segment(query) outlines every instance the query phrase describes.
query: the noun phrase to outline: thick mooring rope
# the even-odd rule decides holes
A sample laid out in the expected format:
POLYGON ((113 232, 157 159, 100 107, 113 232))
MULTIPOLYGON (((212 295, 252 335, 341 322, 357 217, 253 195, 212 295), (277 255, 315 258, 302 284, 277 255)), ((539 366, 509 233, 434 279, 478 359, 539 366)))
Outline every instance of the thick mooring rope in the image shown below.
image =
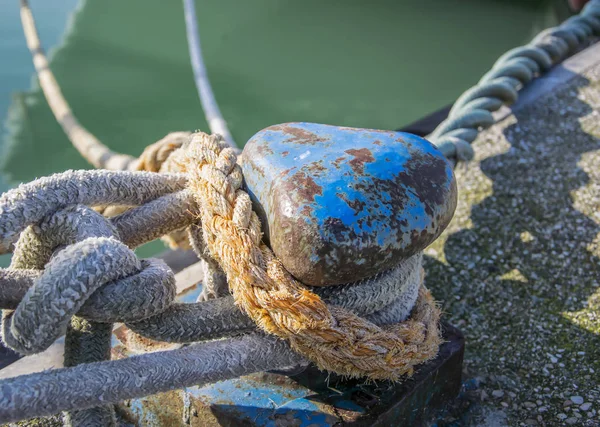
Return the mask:
MULTIPOLYGON (((110 404, 171 390, 203 385, 272 369, 285 369, 303 362, 301 357, 292 351, 284 341, 254 333, 234 338, 193 345, 175 350, 158 352, 116 360, 79 365, 71 368, 49 370, 44 372, 11 378, 0 381, 0 422, 9 422, 34 417, 52 415, 62 411, 70 411, 91 408, 101 403, 110 404)), ((94 426, 106 425, 97 420, 94 426)))
POLYGON ((381 328, 354 314, 338 307, 328 306, 314 293, 291 276, 262 241, 261 223, 252 207, 250 197, 241 188, 242 174, 234 151, 226 145, 220 136, 195 133, 191 138, 184 167, 189 179, 189 188, 197 197, 200 209, 204 239, 211 254, 226 273, 230 289, 238 306, 262 329, 287 340, 292 348, 315 363, 319 368, 354 377, 398 380, 401 376, 412 373, 414 366, 435 357, 441 341, 439 327, 439 311, 428 290, 422 287, 410 320, 402 323, 381 328))
POLYGON ((98 171, 69 171, 22 185, 0 196, 2 222, 0 220, 0 254, 8 252, 26 226, 36 224, 43 220, 48 214, 69 206, 79 204, 90 206, 111 204, 137 206, 151 201, 168 194, 184 189, 188 179, 183 174, 156 174, 148 172, 113 172, 100 170, 98 171))
MULTIPOLYGON (((59 327, 46 337, 40 334, 32 338, 39 343, 13 344, 19 351, 27 353, 43 350, 60 332, 61 326, 75 311, 93 321, 128 322, 140 321, 152 313, 139 314, 145 305, 136 294, 158 297, 164 286, 153 276, 139 278, 148 283, 141 291, 135 283, 102 285, 111 280, 109 276, 128 274, 125 266, 131 264, 134 271, 144 267, 145 260, 140 266, 127 249, 143 243, 170 229, 195 223, 197 207, 189 195, 190 190, 183 190, 186 180, 185 176, 134 172, 83 171, 64 173, 23 185, 0 197, 0 245, 8 249, 16 236, 20 236, 13 259, 12 269, 0 271, 2 308, 18 309, 11 318, 26 318, 37 309, 18 307, 18 302, 31 299, 51 306, 32 317, 45 319, 50 328, 59 327), (71 296, 82 293, 73 288, 74 284, 70 271, 77 272, 77 277, 83 277, 77 263, 86 261, 89 253, 89 262, 98 268, 107 270, 103 278, 95 271, 93 284, 85 278, 87 301, 79 308, 70 306, 60 319, 45 317, 56 308, 52 294, 63 281, 71 296), (81 205, 107 202, 132 205, 146 203, 109 220, 81 205), (52 255, 67 239, 74 242, 56 254, 52 255), (31 290, 48 296, 43 301, 31 296, 31 290), (161 217, 163 224, 158 233, 154 224, 161 217), (124 244, 113 239, 116 234, 124 244), (93 293, 90 286, 101 290, 93 293), (107 257, 101 256, 107 247, 107 257), (163 189, 157 188, 160 181, 163 189)), ((420 255, 408 259, 395 269, 370 279, 340 287, 340 293, 324 287, 318 291, 330 302, 365 315, 373 314, 382 322, 403 320, 414 303, 420 278, 420 255)), ((223 319, 193 328, 201 332, 187 331, 189 338, 177 337, 168 319, 182 321, 177 304, 162 315, 165 327, 154 328, 160 337, 171 341, 186 342, 202 339, 202 330, 225 331, 214 324, 224 325, 223 319)), ((195 307, 203 306, 198 304, 186 308, 192 322, 204 318, 195 307)), ((222 303, 207 317, 219 319, 218 308, 231 312, 233 304, 222 303)), ((147 328, 147 326, 132 324, 134 330, 147 328)), ((33 321, 30 329, 34 331, 38 323, 33 321)), ((17 332, 18 337, 29 336, 24 332, 17 332)))
POLYGON ((510 105, 517 100, 519 90, 537 76, 543 74, 566 57, 580 49, 593 37, 600 36, 600 0, 590 0, 579 15, 571 17, 558 27, 548 29, 540 33, 527 45, 510 50, 500 57, 489 72, 482 77, 478 84, 463 93, 454 104, 447 119, 438 126, 428 138, 433 143, 449 158, 456 160, 468 160, 474 157, 474 153, 470 143, 476 139, 481 128, 486 128, 496 123, 491 113, 498 110, 504 105, 510 105))

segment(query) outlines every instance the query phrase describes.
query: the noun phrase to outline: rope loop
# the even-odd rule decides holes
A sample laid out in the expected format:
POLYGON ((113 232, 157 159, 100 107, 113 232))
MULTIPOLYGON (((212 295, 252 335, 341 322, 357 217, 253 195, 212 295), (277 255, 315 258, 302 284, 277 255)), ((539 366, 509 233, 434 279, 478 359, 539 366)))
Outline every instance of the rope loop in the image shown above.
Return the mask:
MULTIPOLYGON (((139 260, 127 244, 118 240, 121 234, 136 245, 156 238, 156 230, 145 230, 149 224, 154 224, 157 211, 175 227, 192 223, 194 218, 190 215, 187 222, 163 207, 177 199, 185 209, 189 207, 188 198, 182 191, 185 180, 181 175, 163 175, 140 172, 79 171, 59 174, 23 185, 0 196, 0 240, 7 248, 17 235, 10 269, 0 269, 0 284, 3 308, 14 309, 3 313, 2 337, 7 346, 23 354, 42 352, 64 333, 72 317, 77 314, 91 321, 105 323, 139 321, 163 312, 171 305, 175 297, 175 280, 172 271, 160 260, 139 260), (143 208, 135 208, 115 218, 107 219, 86 205, 107 203, 146 204, 143 208)), ((160 232, 172 229, 159 227, 160 232)))
POLYGON ((239 334, 252 328, 246 313, 254 324, 265 331, 287 340, 292 348, 316 363, 319 367, 345 375, 397 380, 412 371, 415 365, 435 357, 440 343, 439 310, 428 291, 422 286, 421 253, 401 262, 396 268, 360 282, 340 286, 337 290, 308 288, 295 280, 262 242, 261 224, 249 196, 242 188, 243 177, 234 152, 218 137, 198 133, 168 157, 170 171, 179 167, 187 174, 165 173, 94 171, 67 172, 38 180, 9 191, 0 197, 0 244, 10 249, 15 238, 13 261, 9 269, 0 269, 0 306, 6 310, 2 327, 3 339, 8 346, 24 354, 36 353, 45 349, 73 323, 73 315, 98 325, 122 322, 146 338, 179 343, 199 341, 239 334), (158 260, 138 260, 131 248, 186 226, 199 255, 210 253, 226 274, 232 296, 189 304, 174 303, 175 289, 173 272, 158 260), (134 207, 117 216, 107 219, 88 206, 120 204, 134 207))
POLYGON ((196 196, 200 211, 203 238, 208 250, 226 274, 231 292, 237 305, 263 330, 287 340, 291 347, 323 369, 354 377, 398 380, 403 375, 412 373, 414 366, 436 357, 441 342, 439 326, 440 312, 428 290, 421 284, 415 306, 408 321, 381 327, 341 307, 327 304, 313 291, 296 280, 287 272, 268 247, 261 242, 261 225, 246 192, 240 189, 241 181, 229 178, 238 168, 234 152, 228 148, 220 136, 197 133, 191 136, 184 167, 188 174, 190 191, 196 196), (219 172, 227 171, 225 179, 219 172))
POLYGON ((142 264, 128 247, 111 237, 92 237, 64 248, 47 264, 42 274, 34 282, 14 312, 5 313, 3 320, 2 339, 10 348, 23 354, 37 353, 46 349, 65 332, 71 317, 77 313, 93 294, 103 286, 109 284, 95 301, 88 304, 81 314, 90 313, 92 320, 103 322, 121 321, 134 317, 141 319, 163 311, 173 301, 175 294, 175 284, 173 274, 161 261, 142 264), (167 290, 163 294, 163 300, 159 300, 160 294, 150 294, 141 286, 147 278, 155 279, 158 274, 160 280, 155 283, 161 283, 167 290), (139 297, 127 301, 123 298, 141 294, 140 290, 147 294, 145 301, 139 297), (122 295, 120 290, 138 285, 135 294, 129 291, 122 295), (108 312, 101 304, 108 301, 108 312))

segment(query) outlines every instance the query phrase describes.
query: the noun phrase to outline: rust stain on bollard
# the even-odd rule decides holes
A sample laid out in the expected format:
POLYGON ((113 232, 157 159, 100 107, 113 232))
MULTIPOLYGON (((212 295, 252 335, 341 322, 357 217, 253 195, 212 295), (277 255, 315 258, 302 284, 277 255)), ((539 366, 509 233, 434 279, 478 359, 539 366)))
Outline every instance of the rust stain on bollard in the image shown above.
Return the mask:
POLYGON ((306 123, 290 123, 268 127, 256 134, 245 146, 242 161, 246 185, 263 223, 266 238, 274 252, 288 271, 305 284, 319 286, 340 284, 359 280, 389 268, 424 248, 438 237, 451 220, 456 206, 456 184, 451 165, 434 146, 422 138, 407 133, 352 128, 306 123))

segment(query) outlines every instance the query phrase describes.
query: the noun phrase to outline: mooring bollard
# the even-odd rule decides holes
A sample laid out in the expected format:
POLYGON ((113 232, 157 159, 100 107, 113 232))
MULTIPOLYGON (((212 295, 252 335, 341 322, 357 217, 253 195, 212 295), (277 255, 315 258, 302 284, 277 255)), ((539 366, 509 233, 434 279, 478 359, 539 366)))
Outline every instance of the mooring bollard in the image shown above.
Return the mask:
MULTIPOLYGON (((391 280, 401 282, 394 292, 394 303, 378 307, 371 314, 376 315, 411 300, 413 306, 422 277, 420 252, 440 235, 452 218, 456 206, 457 190, 451 164, 431 143, 417 136, 399 132, 358 129, 306 123, 290 123, 269 127, 257 133, 246 145, 242 155, 242 168, 247 191, 261 220, 266 240, 286 269, 305 284, 315 286, 347 284, 339 287, 319 288, 322 295, 335 293, 348 294, 363 278, 364 299, 375 299, 375 285, 386 269, 406 269, 391 280), (417 262, 405 263, 412 256, 417 262)), ((362 379, 348 379, 332 373, 320 372, 313 364, 304 369, 254 374, 234 379, 133 401, 128 408, 141 422, 150 423, 167 415, 173 416, 173 401, 186 422, 192 425, 246 424, 256 426, 285 425, 311 426, 360 425, 417 425, 431 410, 444 404, 458 394, 460 388, 464 341, 460 331, 445 323, 441 329, 444 341, 436 358, 419 366, 412 378, 401 383, 369 382, 362 379)), ((383 325, 385 316, 373 316, 383 325)))
POLYGON ((334 285, 356 281, 390 268, 432 243, 447 226, 455 210, 457 193, 452 167, 444 156, 429 142, 414 135, 398 132, 351 128, 308 123, 290 123, 268 127, 256 134, 245 146, 242 165, 247 189, 262 220, 266 239, 287 270, 303 283, 315 286, 334 285))
MULTIPOLYGON (((302 123, 270 127, 256 134, 244 152, 248 196, 242 189, 243 175, 231 150, 223 148, 220 137, 198 133, 192 135, 188 146, 181 148, 187 176, 131 172, 70 172, 32 182, 3 196, 3 239, 19 234, 28 224, 56 218, 56 208, 69 209, 69 205, 126 202, 130 200, 144 205, 132 210, 142 221, 155 204, 155 185, 135 186, 135 179, 164 180, 166 195, 172 203, 171 192, 191 191, 202 208, 202 233, 229 279, 233 298, 222 298, 221 305, 210 305, 209 300, 188 305, 186 309, 170 300, 160 307, 162 311, 131 317, 129 308, 110 316, 109 321, 124 321, 135 332, 142 322, 151 328, 138 332, 145 338, 155 339, 156 328, 166 328, 158 340, 181 343, 209 341, 189 348, 207 365, 190 369, 193 356, 183 349, 119 361, 88 364, 60 371, 43 385, 48 391, 57 385, 72 392, 77 370, 90 370, 86 378, 102 378, 103 369, 119 370, 109 382, 111 396, 98 390, 99 383, 87 390, 93 396, 103 395, 98 401, 89 398, 52 400, 51 391, 39 393, 41 378, 19 377, 6 383, 26 396, 32 386, 42 399, 35 402, 35 415, 48 415, 60 410, 77 411, 121 401, 124 399, 190 386, 183 394, 184 415, 223 407, 223 395, 234 405, 222 415, 232 421, 271 425, 278 418, 294 424, 298 421, 326 426, 342 422, 412 420, 435 402, 455 394, 460 384, 462 337, 451 329, 439 330, 439 308, 422 282, 422 250, 444 230, 456 209, 456 185, 450 164, 433 145, 419 137, 398 133, 302 123), (249 201, 254 198, 254 209, 259 211, 271 244, 287 251, 280 254, 281 264, 261 242, 261 227, 249 201), (259 334, 213 341, 250 330, 245 314, 261 329, 284 340, 265 338, 259 334), (139 381, 126 372, 137 361, 150 369, 139 381), (112 191, 116 182, 127 180, 132 194, 112 191), (311 364, 304 373, 289 372, 290 364, 311 364), (250 377, 230 378, 274 369, 288 374, 254 374, 250 377), (289 276, 286 267, 309 286, 303 286, 289 276), (317 392, 324 403, 316 406, 310 397, 317 392), (86 193, 64 191, 81 184, 86 193), (337 398, 331 400, 329 384, 335 384, 337 398), (186 310, 199 314, 191 322, 186 310), (398 382, 415 373, 409 383, 398 382), (340 418, 341 409, 352 416, 340 418), (385 385, 372 387, 374 379, 385 385), (232 310, 235 302, 243 311, 232 310), (276 402, 275 412, 269 402, 276 402)), ((105 273, 86 279, 90 286, 50 279, 70 274, 80 261, 109 268, 128 255, 132 262, 116 269, 123 270, 121 281, 140 274, 142 266, 126 244, 113 237, 88 238, 70 244, 53 258, 40 276, 45 280, 31 283, 12 317, 20 321, 36 310, 55 320, 54 312, 31 297, 55 283, 57 300, 73 293, 79 305, 65 303, 57 322, 47 321, 44 326, 60 325, 76 314, 86 316, 80 309, 93 291, 115 283, 105 273)), ((129 406, 143 424, 152 424, 147 417, 159 415, 148 407, 155 398, 143 398, 129 406)), ((3 420, 17 420, 25 415, 23 404, 4 406, 3 420)), ((189 213, 189 204, 178 206, 196 228, 197 216, 189 213)), ((158 405, 170 412, 172 395, 158 405)), ((112 226, 111 220, 94 213, 101 224, 112 226)), ((118 358, 126 353, 116 344, 112 354, 118 358)), ((61 334, 56 327, 46 334, 61 334)), ((170 225, 181 228, 179 220, 170 225)))

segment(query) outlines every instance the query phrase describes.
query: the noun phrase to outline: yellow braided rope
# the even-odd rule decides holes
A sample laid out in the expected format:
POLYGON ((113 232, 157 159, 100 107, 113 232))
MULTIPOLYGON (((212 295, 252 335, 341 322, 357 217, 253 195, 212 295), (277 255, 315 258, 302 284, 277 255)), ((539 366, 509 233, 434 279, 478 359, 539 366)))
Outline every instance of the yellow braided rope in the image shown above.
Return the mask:
POLYGON ((177 132, 171 132, 158 141, 146 147, 143 152, 139 157, 137 163, 134 165, 134 169, 139 171, 160 172, 162 167, 172 153, 178 149, 188 140, 191 133, 184 131, 179 131, 177 132))
POLYGON ((237 305, 264 331, 287 340, 293 349, 306 357, 322 369, 353 377, 398 380, 405 374, 412 374, 414 366, 436 357, 441 342, 439 326, 440 311, 428 290, 422 285, 410 319, 398 324, 380 327, 337 306, 328 306, 316 295, 289 274, 267 246, 262 243, 261 223, 252 208, 250 197, 241 189, 242 175, 234 150, 228 147, 219 135, 210 136, 203 133, 192 134, 190 144, 180 158, 179 168, 190 175, 189 185, 199 202, 204 238, 212 256, 217 260, 227 276, 230 288, 237 305))

